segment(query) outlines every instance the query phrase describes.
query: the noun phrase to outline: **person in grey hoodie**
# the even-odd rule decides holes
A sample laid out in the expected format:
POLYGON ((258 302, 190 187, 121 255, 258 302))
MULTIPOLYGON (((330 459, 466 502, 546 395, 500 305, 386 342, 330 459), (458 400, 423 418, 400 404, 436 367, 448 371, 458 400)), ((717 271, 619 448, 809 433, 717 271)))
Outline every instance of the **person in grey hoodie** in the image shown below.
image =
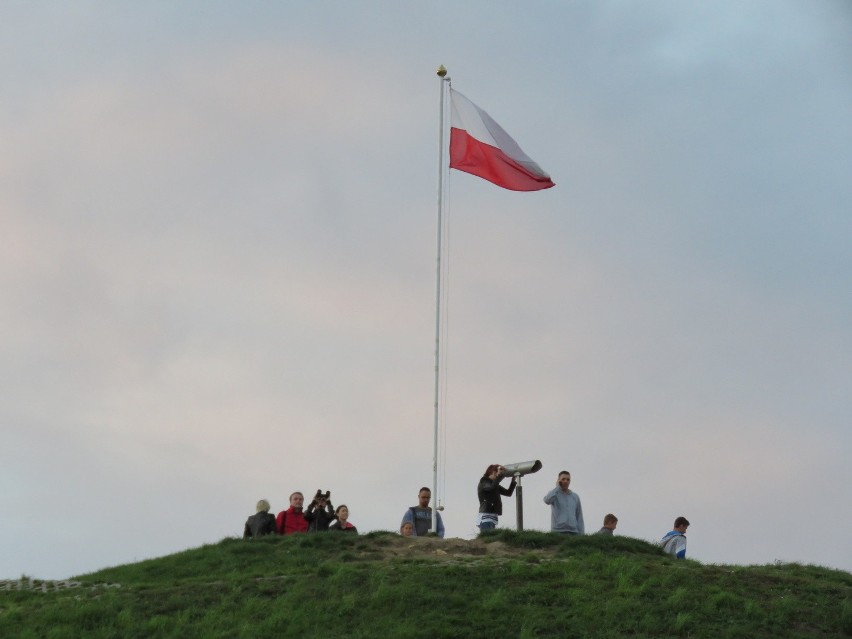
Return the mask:
POLYGON ((577 535, 585 533, 581 502, 578 494, 569 489, 571 477, 569 472, 562 470, 558 475, 556 487, 545 495, 543 501, 551 507, 551 532, 577 535))

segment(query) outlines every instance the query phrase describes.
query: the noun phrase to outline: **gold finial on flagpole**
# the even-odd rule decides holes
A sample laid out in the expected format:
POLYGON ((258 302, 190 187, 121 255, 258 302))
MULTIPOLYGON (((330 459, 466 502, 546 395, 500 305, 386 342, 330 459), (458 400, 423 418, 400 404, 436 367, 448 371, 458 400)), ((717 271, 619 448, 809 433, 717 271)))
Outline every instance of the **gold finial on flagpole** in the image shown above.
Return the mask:
POLYGON ((447 69, 442 65, 440 65, 437 70, 437 74, 439 77, 444 78, 447 74, 447 69))

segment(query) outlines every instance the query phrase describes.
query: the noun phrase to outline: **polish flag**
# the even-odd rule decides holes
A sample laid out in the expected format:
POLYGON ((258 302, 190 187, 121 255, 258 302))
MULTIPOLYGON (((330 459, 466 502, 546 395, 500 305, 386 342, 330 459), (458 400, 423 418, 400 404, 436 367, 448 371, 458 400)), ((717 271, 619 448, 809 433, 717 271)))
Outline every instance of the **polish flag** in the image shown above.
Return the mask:
POLYGON ((518 191, 534 191, 556 186, 549 177, 489 115, 457 91, 450 89, 451 115, 450 148, 450 167, 478 176, 506 189, 518 191))

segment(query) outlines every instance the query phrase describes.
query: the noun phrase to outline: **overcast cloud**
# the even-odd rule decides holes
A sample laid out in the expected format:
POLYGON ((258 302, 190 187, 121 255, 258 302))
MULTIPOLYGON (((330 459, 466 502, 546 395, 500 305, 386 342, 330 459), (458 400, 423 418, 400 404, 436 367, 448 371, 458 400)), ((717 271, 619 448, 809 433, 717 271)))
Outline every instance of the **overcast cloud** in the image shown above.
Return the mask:
MULTIPOLYGON (((544 470, 523 479, 526 528, 548 529, 550 513, 541 500, 562 468, 570 470, 591 531, 608 511, 619 515, 618 534, 657 540, 680 514, 690 518, 689 556, 707 563, 805 562, 852 570, 850 491, 852 440, 852 9, 843 1, 669 2, 266 3, 14 2, 0 6, 0 483, 0 577, 61 578, 238 536, 257 499, 267 498, 277 513, 293 490, 329 489, 360 530, 395 529, 421 485, 431 485, 438 95, 437 64, 448 66, 454 87, 489 112, 556 181, 555 189, 515 194, 463 173, 451 174, 445 463, 438 486, 449 536, 474 537, 475 485, 487 464, 542 459, 544 470)), ((509 502, 501 527, 514 527, 515 500, 509 502)))

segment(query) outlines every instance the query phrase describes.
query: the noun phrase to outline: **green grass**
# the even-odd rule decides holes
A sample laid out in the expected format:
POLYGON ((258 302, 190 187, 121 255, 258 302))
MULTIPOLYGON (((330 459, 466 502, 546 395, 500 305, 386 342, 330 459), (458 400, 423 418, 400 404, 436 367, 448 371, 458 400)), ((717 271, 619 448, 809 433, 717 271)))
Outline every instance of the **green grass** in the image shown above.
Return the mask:
POLYGON ((752 567, 704 565, 694 561, 676 561, 642 540, 591 536, 570 538, 534 532, 497 531, 482 536, 478 542, 428 539, 407 540, 387 532, 360 536, 330 534, 277 537, 247 541, 231 539, 157 559, 107 569, 76 578, 81 587, 55 591, 0 590, 0 638, 153 637, 395 637, 464 638, 493 637, 852 637, 852 575, 845 572, 795 564, 752 567))

